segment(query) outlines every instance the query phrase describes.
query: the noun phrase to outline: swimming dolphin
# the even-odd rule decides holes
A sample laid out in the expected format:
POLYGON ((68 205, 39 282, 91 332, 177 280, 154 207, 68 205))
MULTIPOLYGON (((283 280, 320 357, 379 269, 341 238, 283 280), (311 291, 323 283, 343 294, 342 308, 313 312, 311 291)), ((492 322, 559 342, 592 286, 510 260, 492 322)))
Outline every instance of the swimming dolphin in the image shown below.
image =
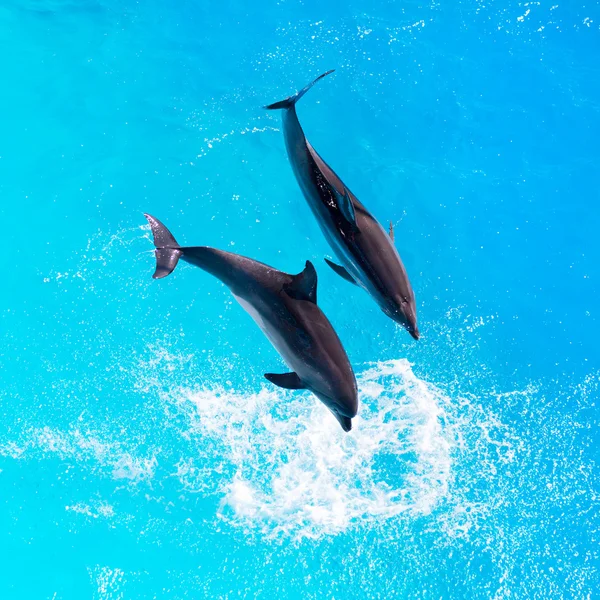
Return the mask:
POLYGON ((303 271, 297 275, 290 275, 251 259, 209 247, 181 247, 166 227, 151 215, 145 214, 153 232, 156 260, 155 280, 165 277, 174 270, 180 258, 210 273, 222 281, 231 291, 235 298, 254 320, 293 372, 282 374, 266 373, 265 378, 279 387, 290 389, 309 389, 330 409, 346 433, 352 429, 351 419, 357 414, 358 398, 356 379, 345 350, 331 324, 317 305, 317 275, 313 265, 308 260, 303 271))
POLYGON ((295 105, 315 83, 334 71, 327 71, 293 96, 265 107, 267 109, 283 109, 284 134, 287 151, 296 179, 328 242, 344 266, 338 265, 326 259, 327 264, 344 279, 365 289, 376 301, 385 314, 407 329, 414 339, 418 340, 420 335, 417 325, 415 297, 406 271, 393 242, 393 229, 390 224, 390 236, 317 153, 306 138, 298 119, 295 105))

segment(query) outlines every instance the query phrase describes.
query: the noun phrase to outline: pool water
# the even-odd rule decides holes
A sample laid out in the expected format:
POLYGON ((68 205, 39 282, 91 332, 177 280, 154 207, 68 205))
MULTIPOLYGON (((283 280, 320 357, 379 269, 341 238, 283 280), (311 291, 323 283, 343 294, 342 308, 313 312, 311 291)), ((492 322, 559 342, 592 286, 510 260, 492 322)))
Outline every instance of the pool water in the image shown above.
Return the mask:
POLYGON ((275 598, 593 598, 600 586, 599 370, 600 158, 600 11, 597 4, 549 2, 324 2, 280 0, 257 3, 147 0, 5 0, 0 8, 1 69, 0 210, 4 230, 0 314, 0 599, 275 598), (262 374, 288 370, 264 336, 218 280, 184 263, 167 279, 155 281, 151 238, 144 211, 164 221, 181 244, 215 246, 297 274, 309 258, 318 268, 320 305, 335 326, 356 371, 362 406, 348 435, 312 394, 276 389, 262 374), (365 293, 339 278, 322 260, 333 256, 295 181, 285 151, 280 114, 263 110, 333 67, 337 72, 316 85, 298 104, 299 118, 311 143, 383 225, 395 223, 395 240, 415 290, 422 338, 418 343, 386 317, 365 293))

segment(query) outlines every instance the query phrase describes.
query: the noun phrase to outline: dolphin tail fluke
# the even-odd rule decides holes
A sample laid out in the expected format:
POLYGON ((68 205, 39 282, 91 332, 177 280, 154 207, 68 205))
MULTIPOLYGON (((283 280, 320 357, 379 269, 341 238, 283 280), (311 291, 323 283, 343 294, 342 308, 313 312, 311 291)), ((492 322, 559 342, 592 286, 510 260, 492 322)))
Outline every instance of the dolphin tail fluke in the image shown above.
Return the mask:
POLYGON ((269 110, 284 109, 288 109, 294 106, 303 95, 311 89, 313 85, 326 76, 334 72, 334 70, 329 70, 318 77, 301 90, 295 94, 284 100, 263 107, 269 110))
POLYGON ((176 267, 179 259, 183 253, 175 239, 171 233, 159 220, 148 214, 144 215, 150 224, 154 239, 156 262, 156 269, 153 278, 158 279, 168 276, 176 267))

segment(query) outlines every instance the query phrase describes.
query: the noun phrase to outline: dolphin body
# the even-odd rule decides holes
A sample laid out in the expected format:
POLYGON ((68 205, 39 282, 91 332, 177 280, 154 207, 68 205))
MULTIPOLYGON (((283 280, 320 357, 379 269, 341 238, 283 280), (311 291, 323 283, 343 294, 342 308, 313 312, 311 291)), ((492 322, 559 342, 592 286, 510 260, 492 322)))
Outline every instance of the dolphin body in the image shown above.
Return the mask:
POLYGON ((265 107, 267 109, 282 109, 285 142, 288 156, 298 183, 327 240, 343 266, 338 265, 326 259, 327 264, 344 279, 363 288, 373 297, 385 314, 408 330, 412 337, 418 340, 420 335, 417 325, 415 297, 405 268, 393 243, 393 229, 390 224, 390 236, 318 154, 306 138, 297 116, 295 104, 318 81, 334 71, 327 71, 293 96, 265 107))
POLYGON ((157 266, 153 278, 158 279, 165 277, 174 270, 180 258, 210 273, 219 279, 229 288, 236 299, 251 316, 293 372, 282 374, 265 373, 266 379, 280 387, 288 389, 309 389, 330 409, 346 433, 352 429, 351 419, 357 414, 358 398, 356 379, 345 350, 328 319, 317 305, 317 275, 313 265, 307 260, 305 270, 295 276, 277 270, 260 262, 231 253, 208 247, 181 247, 166 227, 154 217, 145 214, 153 233, 157 266))

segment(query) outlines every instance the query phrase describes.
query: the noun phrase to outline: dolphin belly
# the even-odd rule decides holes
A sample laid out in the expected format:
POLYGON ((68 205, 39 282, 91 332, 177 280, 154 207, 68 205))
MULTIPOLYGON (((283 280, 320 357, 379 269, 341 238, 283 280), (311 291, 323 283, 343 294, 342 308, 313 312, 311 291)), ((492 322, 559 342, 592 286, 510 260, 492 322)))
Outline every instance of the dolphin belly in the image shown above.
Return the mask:
POLYGON ((259 310, 249 301, 233 293, 234 298, 251 317, 261 330, 275 349, 281 356, 290 369, 297 372, 301 378, 302 374, 298 371, 302 371, 303 361, 298 359, 297 355, 279 332, 259 310))
POLYGON ((317 395, 326 406, 339 418, 344 412, 348 412, 348 417, 356 416, 357 400, 353 400, 357 393, 354 373, 339 339, 328 321, 320 324, 319 310, 316 306, 312 310, 309 305, 303 308, 308 313, 303 316, 297 315, 299 322, 293 323, 286 318, 284 323, 278 318, 271 319, 278 311, 272 313, 268 310, 264 312, 249 300, 233 294, 236 300, 252 318, 290 369, 298 376, 304 387, 317 395), (344 388, 350 386, 353 392, 344 394, 344 401, 341 405, 335 400, 339 395, 339 384, 344 388))

